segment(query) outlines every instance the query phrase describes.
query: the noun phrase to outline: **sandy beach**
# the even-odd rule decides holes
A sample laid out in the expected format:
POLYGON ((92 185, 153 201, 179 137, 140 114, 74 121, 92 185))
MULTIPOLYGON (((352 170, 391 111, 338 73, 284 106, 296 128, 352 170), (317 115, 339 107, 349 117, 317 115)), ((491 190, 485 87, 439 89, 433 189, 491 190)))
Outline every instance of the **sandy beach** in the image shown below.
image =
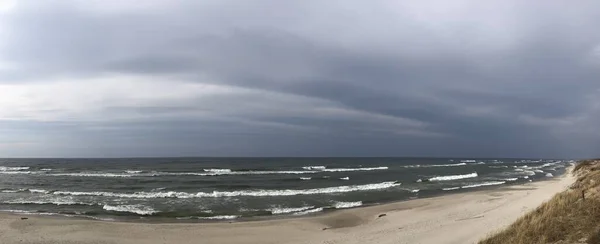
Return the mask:
POLYGON ((556 193, 566 189, 575 179, 569 173, 553 179, 516 186, 504 187, 488 190, 454 194, 442 196, 339 211, 320 215, 301 218, 229 223, 191 224, 154 224, 98 221, 30 215, 0 214, 0 243, 205 243, 226 244, 241 243, 272 244, 291 243, 297 244, 374 243, 380 244, 417 243, 475 243, 482 238, 510 224, 523 214, 549 199, 556 193))

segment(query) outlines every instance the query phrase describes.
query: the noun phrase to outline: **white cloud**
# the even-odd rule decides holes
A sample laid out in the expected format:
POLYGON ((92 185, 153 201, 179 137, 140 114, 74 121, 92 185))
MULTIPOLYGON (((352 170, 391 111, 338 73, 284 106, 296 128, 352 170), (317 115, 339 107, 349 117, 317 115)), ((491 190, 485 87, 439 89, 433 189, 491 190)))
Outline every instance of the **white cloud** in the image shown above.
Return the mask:
POLYGON ((419 121, 347 108, 333 101, 270 91, 221 85, 185 82, 174 77, 130 76, 111 76, 111 77, 87 79, 67 79, 41 82, 0 84, 0 120, 84 123, 108 123, 117 124, 121 121, 152 121, 174 119, 220 121, 284 129, 304 129, 311 128, 311 123, 301 126, 278 121, 272 117, 280 119, 302 119, 336 121, 353 121, 366 127, 375 126, 392 130, 399 134, 425 134, 426 124, 419 121))
POLYGON ((0 0, 0 14, 5 13, 7 13, 13 10, 17 5, 18 0, 0 0))

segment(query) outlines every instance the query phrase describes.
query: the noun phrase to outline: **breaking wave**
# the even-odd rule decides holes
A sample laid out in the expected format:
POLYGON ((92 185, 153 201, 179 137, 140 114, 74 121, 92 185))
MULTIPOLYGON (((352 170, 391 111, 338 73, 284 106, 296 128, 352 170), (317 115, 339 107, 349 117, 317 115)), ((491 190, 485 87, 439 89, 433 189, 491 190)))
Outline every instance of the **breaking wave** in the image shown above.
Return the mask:
POLYGON ((309 170, 322 170, 326 169, 326 166, 305 166, 301 168, 304 168, 302 169, 309 170))
POLYGON ((313 208, 315 209, 310 209, 305 211, 299 212, 294 213, 293 215, 303 215, 319 212, 323 211, 323 208, 313 208))
POLYGON ((268 209, 273 215, 284 214, 306 211, 307 210, 312 209, 315 207, 313 206, 306 206, 308 207, 290 208, 276 208, 268 209))
POLYGON ((355 202, 337 202, 332 206, 337 209, 349 208, 358 207, 363 205, 362 201, 359 201, 355 202))
POLYGON ((475 172, 473 173, 461 175, 455 175, 441 176, 430 178, 429 181, 446 181, 464 179, 469 178, 473 178, 478 177, 478 174, 475 172))
POLYGON ((255 190, 229 191, 197 192, 199 193, 177 192, 144 192, 126 193, 104 192, 83 192, 57 191, 51 193, 57 195, 89 196, 121 197, 122 198, 205 198, 229 197, 244 196, 258 197, 271 196, 285 196, 302 195, 325 194, 377 190, 399 186, 401 183, 393 182, 382 182, 382 183, 359 185, 342 186, 322 188, 295 190, 290 189, 282 190, 255 190))
POLYGON ((489 186, 505 184, 507 182, 503 181, 496 181, 492 182, 485 182, 477 184, 466 185, 461 187, 462 188, 474 188, 478 187, 489 186))
POLYGON ((147 206, 136 204, 138 205, 119 205, 115 206, 109 205, 105 205, 104 204, 103 209, 109 211, 123 212, 127 212, 134 213, 140 215, 152 215, 159 212, 152 208, 147 206))
POLYGON ((0 166, 0 171, 14 171, 27 170, 31 168, 29 167, 20 166, 14 167, 0 166))

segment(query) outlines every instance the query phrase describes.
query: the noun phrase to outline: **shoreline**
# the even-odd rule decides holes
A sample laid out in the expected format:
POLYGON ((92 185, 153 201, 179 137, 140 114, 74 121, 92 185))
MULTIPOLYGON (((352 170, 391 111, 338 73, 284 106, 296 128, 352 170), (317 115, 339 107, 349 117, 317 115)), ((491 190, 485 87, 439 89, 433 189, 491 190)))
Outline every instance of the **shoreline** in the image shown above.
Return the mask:
POLYGON ((564 174, 552 179, 523 184, 499 187, 491 189, 473 191, 346 209, 342 209, 320 214, 297 217, 285 217, 273 219, 236 221, 230 222, 158 223, 115 221, 105 221, 57 216, 48 216, 26 215, 11 213, 0 213, 0 235, 6 243, 17 243, 21 241, 33 243, 196 243, 200 240, 206 243, 360 243, 473 243, 509 224, 525 213, 536 207, 567 187, 575 180, 568 169, 564 174), (21 216, 29 219, 20 220, 21 216))
POLYGON ((572 166, 568 166, 562 174, 551 178, 543 178, 534 182, 528 182, 513 184, 490 185, 482 189, 478 188, 465 188, 458 191, 445 191, 448 193, 442 193, 438 192, 432 193, 428 193, 423 197, 415 197, 399 200, 393 200, 385 202, 372 203, 362 204, 361 206, 348 208, 333 208, 335 207, 325 208, 323 211, 296 216, 292 214, 274 215, 259 215, 251 217, 243 217, 231 219, 177 219, 169 217, 150 217, 141 216, 136 218, 125 216, 106 216, 100 217, 71 214, 49 213, 21 212, 11 212, 11 210, 0 210, 0 215, 6 214, 20 216, 32 216, 44 218, 49 218, 73 220, 81 220, 107 222, 117 222, 147 224, 206 224, 229 223, 257 222, 279 220, 290 220, 323 216, 337 212, 357 209, 361 209, 374 207, 393 204, 398 204, 411 201, 421 200, 455 195, 489 191, 499 191, 513 187, 517 187, 540 182, 555 180, 561 178, 570 173, 572 166))

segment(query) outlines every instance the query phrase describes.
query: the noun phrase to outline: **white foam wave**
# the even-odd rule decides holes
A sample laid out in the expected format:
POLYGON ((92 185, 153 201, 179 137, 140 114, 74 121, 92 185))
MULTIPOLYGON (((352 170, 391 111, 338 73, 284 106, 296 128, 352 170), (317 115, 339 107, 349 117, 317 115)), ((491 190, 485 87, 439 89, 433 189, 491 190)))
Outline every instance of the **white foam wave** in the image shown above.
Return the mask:
POLYGON ((0 171, 0 174, 32 174, 32 172, 30 171, 0 171))
POLYGON ((428 165, 407 165, 403 167, 406 168, 418 168, 422 167, 426 168, 431 167, 451 167, 466 166, 467 164, 463 162, 464 163, 446 164, 428 165))
POLYGON ((417 181, 415 182, 419 183, 423 181, 422 179, 415 180, 417 181))
POLYGON ((87 205, 92 206, 97 204, 78 202, 61 199, 52 199, 54 200, 45 201, 39 200, 35 201, 27 200, 15 200, 5 201, 1 203, 8 204, 32 204, 43 205, 47 204, 58 205, 87 205))
POLYGON ((133 175, 129 174, 125 174, 105 173, 54 173, 52 174, 48 174, 46 175, 53 176, 64 176, 83 177, 130 177, 133 175))
POLYGON ((206 172, 222 173, 232 172, 232 170, 230 169, 202 169, 206 172))
POLYGON ((537 169, 532 171, 536 172, 534 173, 546 173, 542 170, 537 169))
POLYGON ((554 174, 548 173, 544 176, 549 177, 555 177, 552 175, 554 174))
POLYGON ((0 166, 0 171, 15 171, 26 170, 30 169, 30 167, 20 166, 14 167, 0 166))
POLYGON ((338 209, 349 208, 358 207, 363 205, 362 201, 358 201, 356 202, 336 202, 334 205, 335 208, 338 209))
POLYGON ((229 220, 238 218, 240 216, 234 215, 217 215, 219 216, 202 217, 198 217, 198 219, 211 220, 229 220))
POLYGON ((8 189, 4 190, 0 191, 0 192, 5 193, 16 193, 26 191, 26 189, 13 190, 11 189, 8 189))
POLYGON ((519 179, 517 178, 506 178, 508 179, 504 179, 504 181, 516 181, 519 179))
POLYGON ((459 162, 468 163, 474 163, 477 161, 475 160, 462 160, 459 162))
POLYGON ((455 164, 447 164, 431 165, 424 165, 421 167, 451 167, 464 166, 468 164, 464 163, 457 163, 455 164))
POLYGON ((473 178, 478 177, 478 174, 475 172, 473 173, 461 175, 456 175, 440 176, 429 179, 429 181, 446 181, 464 179, 469 178, 473 178))
POLYGON ((144 172, 140 170, 125 170, 125 173, 132 174, 138 174, 144 172))
POLYGON ((301 168, 304 168, 302 169, 309 170, 322 170, 326 169, 326 166, 305 166, 301 168))
POLYGON ((524 173, 530 176, 532 176, 536 174, 536 172, 532 171, 524 171, 524 173))
POLYGON ((344 178, 340 178, 340 180, 350 180, 350 178, 348 177, 342 177, 344 178))
POLYGON ((508 168, 508 166, 504 165, 502 166, 488 166, 491 168, 508 168))
POLYGON ((291 213, 305 211, 314 208, 314 206, 306 206, 308 207, 290 208, 277 208, 267 209, 274 215, 291 213))
POLYGON ((210 176, 231 175, 250 175, 273 174, 311 174, 318 173, 318 171, 228 171, 222 171, 220 172, 209 172, 205 173, 185 172, 158 172, 151 175, 154 176, 210 176))
POLYGON ((467 185, 460 187, 463 188, 474 188, 478 187, 489 186, 505 184, 507 182, 503 181, 496 181, 492 182, 485 182, 477 184, 467 185))
POLYGON ((525 176, 522 178, 526 179, 529 179, 529 176, 525 176))
POLYGON ((29 192, 34 193, 41 193, 46 194, 50 192, 48 190, 36 189, 28 189, 29 192))
POLYGON ((461 188, 459 187, 451 187, 449 188, 442 188, 442 190, 446 191, 457 190, 461 188))
POLYGON ((304 215, 312 213, 320 212, 323 211, 323 208, 314 208, 316 209, 312 209, 300 212, 294 213, 294 215, 304 215))
POLYGON ((127 212, 134 213, 140 215, 151 215, 159 212, 150 207, 142 205, 137 204, 135 205, 119 205, 115 206, 109 205, 105 205, 104 204, 103 209, 109 211, 123 212, 127 212))
POLYGON ((43 171, 52 171, 52 169, 48 168, 43 168, 39 170, 43 171))
POLYGON ((313 178, 309 177, 300 177, 301 180, 310 180, 313 178))
POLYGON ((339 168, 323 169, 319 171, 330 172, 340 172, 359 171, 365 171, 382 170, 386 170, 390 168, 388 167, 382 166, 384 167, 375 167, 357 168, 339 168))
POLYGON ((212 198, 223 197, 250 196, 254 197, 273 196, 283 196, 304 195, 323 194, 340 193, 362 191, 379 190, 399 186, 401 183, 393 182, 383 182, 374 184, 358 185, 342 186, 310 189, 294 190, 289 189, 285 190, 249 190, 225 192, 216 191, 210 192, 186 193, 188 192, 146 192, 126 193, 104 192, 82 192, 60 191, 53 192, 53 194, 58 195, 89 196, 103 196, 110 197, 133 198, 199 198, 208 197, 212 198))
POLYGON ((421 190, 419 189, 414 189, 410 190, 412 193, 417 193, 421 190))

